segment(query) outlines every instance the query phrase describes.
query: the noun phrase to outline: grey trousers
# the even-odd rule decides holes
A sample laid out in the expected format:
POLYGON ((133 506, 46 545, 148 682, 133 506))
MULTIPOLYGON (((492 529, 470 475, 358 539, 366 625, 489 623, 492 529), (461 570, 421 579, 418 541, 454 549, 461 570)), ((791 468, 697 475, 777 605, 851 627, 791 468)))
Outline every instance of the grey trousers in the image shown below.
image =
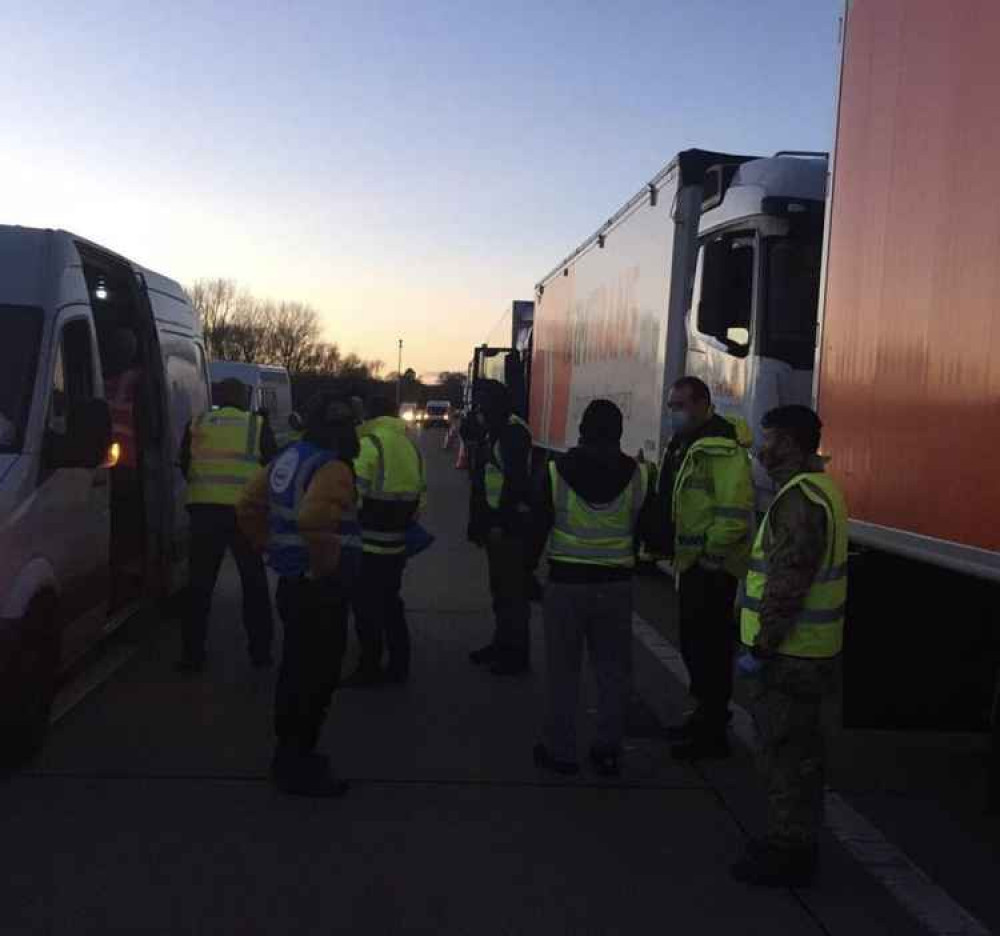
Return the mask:
POLYGON ((598 715, 595 747, 606 753, 620 753, 624 732, 626 711, 632 688, 632 627, 633 587, 631 581, 594 584, 575 584, 549 583, 546 588, 544 606, 547 688, 547 717, 543 740, 555 759, 575 762, 577 758, 577 707, 584 641, 596 680, 598 695, 598 715))

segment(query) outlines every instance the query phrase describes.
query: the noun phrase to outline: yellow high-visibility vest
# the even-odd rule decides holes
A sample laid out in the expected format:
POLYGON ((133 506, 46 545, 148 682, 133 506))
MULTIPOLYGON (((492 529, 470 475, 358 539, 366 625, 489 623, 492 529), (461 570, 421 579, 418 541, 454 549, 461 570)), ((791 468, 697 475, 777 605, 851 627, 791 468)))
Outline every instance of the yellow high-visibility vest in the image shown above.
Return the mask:
POLYGON ((406 529, 416 513, 426 487, 424 462, 420 451, 407 435, 404 422, 394 417, 380 417, 370 421, 359 429, 361 450, 355 464, 358 491, 361 498, 360 518, 365 552, 388 555, 399 554, 405 551, 406 529))
MULTIPOLYGON (((485 492, 488 505, 494 510, 499 508, 501 499, 505 470, 503 463, 499 440, 494 444, 491 456, 485 467, 485 492)), ((527 423, 518 416, 511 414, 508 421, 508 425, 517 425, 523 427, 531 438, 531 430, 527 423)), ((527 469, 530 473, 530 444, 529 447, 528 463, 527 469)))
POLYGON ((827 544, 823 562, 814 579, 795 627, 778 649, 779 654, 793 657, 823 659, 836 657, 842 651, 847 591, 848 539, 847 535, 848 513, 844 497, 835 482, 825 472, 799 474, 779 491, 757 535, 750 558, 750 567, 740 601, 741 641, 748 646, 752 646, 760 630, 760 611, 768 576, 768 566, 765 545, 768 535, 770 512, 787 492, 796 488, 825 511, 827 544))
POLYGON ((613 567, 632 568, 635 564, 635 528, 647 492, 648 470, 645 465, 637 465, 630 483, 612 503, 601 505, 590 504, 580 497, 559 473, 556 463, 552 462, 549 467, 555 518, 548 545, 548 556, 553 561, 613 567))
POLYGON ((229 407, 224 407, 203 414, 191 430, 191 461, 187 492, 187 504, 210 504, 234 506, 244 486, 255 473, 260 463, 260 449, 262 422, 256 414, 229 407))

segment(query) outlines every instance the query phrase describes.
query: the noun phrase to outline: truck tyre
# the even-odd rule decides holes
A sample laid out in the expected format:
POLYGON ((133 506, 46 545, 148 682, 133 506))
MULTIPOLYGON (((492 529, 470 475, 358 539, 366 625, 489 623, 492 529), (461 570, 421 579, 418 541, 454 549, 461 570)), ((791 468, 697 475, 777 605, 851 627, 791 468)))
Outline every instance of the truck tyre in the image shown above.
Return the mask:
POLYGON ((59 640, 54 624, 54 601, 43 597, 34 600, 16 627, 10 654, 0 678, 0 696, 3 700, 0 709, 0 768, 18 768, 29 762, 43 747, 48 731, 59 666, 59 640))

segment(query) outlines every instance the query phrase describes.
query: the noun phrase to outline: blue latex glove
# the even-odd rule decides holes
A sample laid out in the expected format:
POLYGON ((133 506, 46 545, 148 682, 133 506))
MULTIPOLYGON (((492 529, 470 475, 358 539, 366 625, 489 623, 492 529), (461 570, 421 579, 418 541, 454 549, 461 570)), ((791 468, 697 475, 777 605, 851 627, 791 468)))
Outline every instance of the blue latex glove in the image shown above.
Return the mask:
POLYGON ((737 663, 737 667, 741 675, 746 676, 753 676, 758 675, 765 665, 764 661, 757 658, 749 652, 745 652, 739 656, 737 663))

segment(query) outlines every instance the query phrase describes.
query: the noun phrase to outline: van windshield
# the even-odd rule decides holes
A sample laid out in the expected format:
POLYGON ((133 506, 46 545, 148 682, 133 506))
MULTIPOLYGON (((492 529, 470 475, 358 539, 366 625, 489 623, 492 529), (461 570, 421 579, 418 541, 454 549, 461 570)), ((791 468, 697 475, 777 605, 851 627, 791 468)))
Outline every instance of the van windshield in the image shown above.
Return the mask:
POLYGON ((23 445, 28 409, 33 391, 43 320, 42 310, 35 307, 0 305, 0 453, 19 452, 23 445))

